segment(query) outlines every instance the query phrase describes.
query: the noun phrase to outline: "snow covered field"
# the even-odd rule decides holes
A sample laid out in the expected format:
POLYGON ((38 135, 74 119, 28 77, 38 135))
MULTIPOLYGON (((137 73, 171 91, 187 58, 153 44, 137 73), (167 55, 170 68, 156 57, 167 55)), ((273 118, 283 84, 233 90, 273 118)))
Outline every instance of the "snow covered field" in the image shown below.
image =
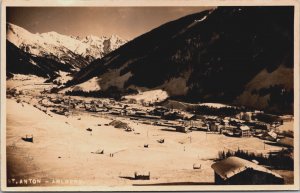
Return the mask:
MULTIPOLYGON (((170 128, 145 124, 128 118, 84 112, 78 112, 68 116, 59 115, 49 112, 50 116, 34 107, 38 92, 27 92, 23 99, 33 97, 30 103, 17 103, 15 98, 7 99, 7 120, 6 137, 8 176, 8 180, 15 179, 19 182, 23 179, 35 179, 40 180, 38 185, 76 185, 125 186, 139 184, 174 183, 186 182, 201 184, 214 184, 214 174, 211 166, 219 151, 242 149, 257 153, 265 153, 282 149, 280 147, 264 144, 262 140, 253 137, 247 138, 234 138, 216 134, 210 134, 200 131, 194 131, 190 133, 180 133, 170 128), (135 131, 130 132, 106 125, 116 119, 128 123, 135 131), (133 180, 134 172, 142 172, 151 174, 150 180, 133 180), (33 143, 21 139, 27 136, 33 136, 33 143), (200 170, 193 169, 194 164, 202 165, 200 170), (158 139, 164 139, 165 143, 157 143, 158 139), (94 154, 99 150, 104 150, 103 154, 94 154), (149 148, 144 148, 144 144, 148 144, 149 148), (93 131, 86 131, 87 127, 93 131)), ((28 82, 24 84, 20 81, 15 80, 8 83, 8 87, 12 85, 18 85, 20 90, 23 86, 29 89, 28 82)), ((84 100, 87 98, 78 97, 84 100)), ((21 184, 12 184, 17 186, 21 184)))

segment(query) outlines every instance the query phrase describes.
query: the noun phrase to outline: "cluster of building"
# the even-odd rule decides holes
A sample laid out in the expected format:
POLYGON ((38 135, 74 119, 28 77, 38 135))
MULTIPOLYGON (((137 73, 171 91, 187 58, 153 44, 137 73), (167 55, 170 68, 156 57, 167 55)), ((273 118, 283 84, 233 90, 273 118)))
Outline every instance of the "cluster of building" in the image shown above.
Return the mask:
POLYGON ((61 97, 43 96, 39 102, 39 104, 45 108, 50 108, 50 111, 62 115, 68 116, 72 111, 81 110, 89 112, 109 114, 117 116, 126 116, 133 120, 139 121, 145 124, 149 124, 168 127, 180 132, 188 132, 194 130, 206 131, 207 132, 223 134, 227 136, 240 137, 249 137, 253 136, 265 140, 276 142, 282 141, 278 144, 290 147, 294 138, 286 138, 286 136, 280 135, 280 132, 276 129, 286 120, 281 119, 277 116, 273 115, 268 115, 261 111, 247 112, 242 112, 233 117, 210 116, 206 115, 198 115, 177 109, 172 109, 161 106, 156 106, 148 107, 116 101, 109 99, 96 100, 98 99, 83 100, 69 97, 61 97))
MULTIPOLYGON (((204 130, 208 132, 211 132, 223 134, 227 136, 236 137, 255 137, 272 142, 274 142, 279 145, 288 147, 293 148, 293 136, 288 136, 283 133, 277 128, 281 125, 286 121, 291 121, 289 120, 280 118, 279 116, 265 114, 260 111, 256 112, 243 112, 234 117, 223 117, 223 118, 215 116, 204 116, 200 119, 190 120, 190 126, 199 130, 204 130), (261 116, 266 117, 270 116, 270 118, 265 122, 256 118, 261 116)), ((289 134, 293 135, 293 132, 289 134)))

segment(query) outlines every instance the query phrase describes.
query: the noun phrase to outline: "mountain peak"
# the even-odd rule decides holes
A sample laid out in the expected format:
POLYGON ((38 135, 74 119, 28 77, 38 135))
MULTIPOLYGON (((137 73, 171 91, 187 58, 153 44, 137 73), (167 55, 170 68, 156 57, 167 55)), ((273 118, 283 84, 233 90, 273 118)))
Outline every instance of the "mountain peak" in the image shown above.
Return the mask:
MULTIPOLYGON (((76 54, 83 55, 81 56, 96 59, 101 57, 104 55, 103 46, 104 42, 107 38, 102 37, 98 37, 94 35, 89 35, 82 39, 78 36, 77 37, 64 35, 58 33, 54 31, 47 32, 39 34, 38 33, 34 34, 19 26, 7 22, 7 40, 14 44, 17 47, 25 49, 32 54, 42 56, 46 53, 55 56, 59 58, 64 55, 66 55, 66 49, 76 54)), ((113 47, 109 50, 115 50, 127 41, 122 40, 119 36, 113 35, 111 39, 115 42, 113 47)))
POLYGON ((75 36, 71 35, 70 37, 77 40, 81 40, 82 38, 79 36, 75 36))
POLYGON ((97 40, 101 39, 97 36, 93 35, 89 35, 85 37, 85 39, 90 40, 97 40))
POLYGON ((114 34, 110 36, 109 39, 123 39, 119 36, 114 34))
POLYGON ((125 43, 126 41, 118 41, 108 48, 110 49, 104 51, 104 46, 106 38, 90 35, 82 39, 78 36, 77 37, 65 35, 52 31, 39 34, 40 33, 32 33, 23 28, 13 24, 7 22, 7 41, 18 48, 11 49, 15 51, 18 49, 24 53, 38 57, 45 58, 50 58, 55 60, 56 62, 69 67, 71 66, 72 70, 78 70, 94 60, 102 57, 106 54, 116 49, 125 43))
POLYGON ((26 40, 30 41, 33 37, 33 34, 28 31, 25 29, 16 25, 11 23, 7 23, 6 27, 7 31, 7 39, 18 47, 26 40))

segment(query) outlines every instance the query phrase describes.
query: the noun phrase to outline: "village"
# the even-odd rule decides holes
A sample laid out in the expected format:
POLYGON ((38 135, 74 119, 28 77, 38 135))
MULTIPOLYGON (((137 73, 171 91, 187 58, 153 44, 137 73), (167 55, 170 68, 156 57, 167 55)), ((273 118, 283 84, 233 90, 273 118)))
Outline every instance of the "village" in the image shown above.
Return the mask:
MULTIPOLYGON (((200 115, 178 109, 171 109, 163 106, 151 105, 141 105, 132 101, 116 101, 113 99, 97 99, 91 98, 88 100, 81 99, 80 97, 62 96, 58 96, 52 94, 48 95, 42 95, 37 98, 37 102, 33 106, 51 116, 48 112, 52 112, 64 116, 68 116, 82 112, 88 112, 95 116, 100 115, 109 115, 113 117, 125 117, 136 122, 140 122, 144 124, 169 127, 176 131, 185 133, 195 131, 201 131, 218 134, 222 134, 229 137, 256 137, 260 139, 275 143, 278 145, 293 149, 293 131, 289 130, 282 130, 279 128, 287 122, 291 122, 293 120, 293 116, 278 116, 270 114, 266 114, 262 111, 256 110, 252 112, 241 112, 233 117, 223 116, 215 116, 202 114, 200 115)), ((18 99, 19 102, 26 102, 26 100, 21 101, 22 100, 18 99)))
MULTIPOLYGON (((287 156, 289 160, 293 160, 293 116, 280 116, 268 114, 258 110, 250 111, 241 111, 237 114, 233 116, 226 116, 221 113, 217 117, 216 112, 223 111, 222 107, 211 107, 205 106, 205 108, 214 109, 214 115, 196 113, 178 108, 171 108, 167 105, 162 104, 141 104, 137 101, 124 99, 118 101, 108 98, 89 98, 77 96, 69 96, 44 92, 37 94, 30 95, 21 90, 14 90, 12 89, 7 91, 7 99, 14 99, 19 105, 29 104, 50 118, 55 116, 68 118, 75 117, 76 123, 83 122, 85 125, 84 117, 94 117, 96 120, 106 118, 108 122, 99 121, 95 126, 83 128, 87 133, 94 134, 99 127, 108 129, 112 127, 124 130, 127 133, 132 133, 143 138, 147 134, 147 139, 140 146, 145 149, 150 149, 156 146, 148 140, 152 137, 148 134, 154 132, 157 127, 162 132, 171 134, 167 135, 158 133, 151 136, 156 136, 154 142, 162 145, 172 140, 171 133, 176 133, 182 133, 184 139, 178 141, 183 147, 183 151, 189 151, 189 143, 192 144, 199 140, 203 140, 203 137, 196 137, 205 134, 206 139, 216 136, 215 140, 221 140, 229 142, 239 138, 239 141, 234 148, 220 147, 220 150, 215 149, 219 155, 214 158, 208 158, 214 160, 207 169, 204 163, 197 161, 191 165, 192 170, 199 171, 209 170, 211 178, 214 172, 214 182, 208 182, 214 184, 226 184, 247 183, 254 184, 258 182, 251 178, 244 178, 250 180, 243 182, 236 180, 239 176, 247 175, 256 176, 255 172, 265 177, 266 181, 258 181, 262 184, 282 183, 292 183, 291 172, 286 172, 280 164, 285 164, 283 163, 270 164, 268 157, 277 154, 284 157, 276 158, 276 160, 286 160, 287 156), (241 141, 252 139, 259 144, 261 150, 254 149, 249 151, 241 141), (274 168, 284 174, 284 178, 272 170, 274 168), (248 168, 252 168, 252 170, 240 170, 241 167, 248 168), (266 168, 260 164, 268 165, 266 168), (227 171, 223 169, 227 167, 227 171)), ((145 179, 153 183, 153 179, 159 179, 154 177, 150 176, 151 169, 144 171, 138 171, 132 172, 132 177, 122 177, 122 179, 133 179, 144 183, 145 179)), ((107 154, 111 157, 115 157, 117 153, 122 155, 123 149, 108 153, 105 147, 101 148, 91 152, 93 154, 107 154)), ((28 133, 21 138, 26 142, 34 143, 36 137, 34 133, 28 133)), ((289 163, 288 171, 293 170, 293 164, 289 163)), ((71 121, 65 121, 65 124, 72 125, 71 121)))

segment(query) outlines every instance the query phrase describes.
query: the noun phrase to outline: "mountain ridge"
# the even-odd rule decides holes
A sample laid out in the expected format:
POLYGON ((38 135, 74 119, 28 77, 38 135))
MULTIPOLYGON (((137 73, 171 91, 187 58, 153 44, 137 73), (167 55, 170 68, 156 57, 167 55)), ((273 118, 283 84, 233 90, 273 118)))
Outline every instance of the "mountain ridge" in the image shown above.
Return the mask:
POLYGON ((189 15, 162 25, 140 36, 102 58, 94 61, 75 74, 73 80, 69 82, 67 86, 77 85, 95 77, 102 91, 113 88, 125 92, 129 89, 145 90, 162 89, 174 94, 169 96, 195 102, 210 102, 233 103, 240 105, 249 105, 255 108, 279 110, 286 112, 293 112, 293 90, 290 85, 293 80, 293 16, 294 12, 293 7, 219 7, 215 9, 189 15), (265 75, 269 77, 274 76, 271 80, 281 77, 281 72, 272 73, 280 68, 291 76, 283 77, 288 80, 266 83, 264 87, 256 86, 247 86, 262 71, 266 71, 265 75), (245 96, 252 103, 245 103, 245 96), (176 85, 183 85, 177 89, 176 85), (255 101, 260 101, 257 105, 255 101))
MULTIPOLYGON (((113 35, 109 37, 101 36, 103 37, 92 36, 94 35, 87 36, 81 39, 77 37, 63 35, 53 31, 39 34, 39 33, 34 34, 23 28, 13 24, 7 22, 7 41, 11 43, 6 46, 11 48, 13 44, 17 48, 12 48, 7 50, 18 52, 23 52, 28 54, 34 57, 43 57, 61 64, 63 66, 71 68, 66 72, 73 72, 77 71, 88 64, 95 59, 100 58, 127 42, 127 41, 122 39, 118 36, 113 35), (109 42, 109 45, 105 46, 105 42, 109 42)), ((18 67, 13 67, 16 71, 11 73, 17 73, 25 70, 16 70, 21 68, 22 64, 17 64, 16 61, 12 63, 15 65, 21 65, 18 67)), ((53 76, 53 72, 47 74, 53 76)), ((8 56, 13 55, 13 54, 8 53, 8 56)), ((37 64, 42 66, 44 64, 37 64)), ((23 54, 19 54, 20 57, 23 54)), ((11 61, 11 58, 7 59, 11 61)), ((9 61, 7 65, 10 65, 9 61)))

